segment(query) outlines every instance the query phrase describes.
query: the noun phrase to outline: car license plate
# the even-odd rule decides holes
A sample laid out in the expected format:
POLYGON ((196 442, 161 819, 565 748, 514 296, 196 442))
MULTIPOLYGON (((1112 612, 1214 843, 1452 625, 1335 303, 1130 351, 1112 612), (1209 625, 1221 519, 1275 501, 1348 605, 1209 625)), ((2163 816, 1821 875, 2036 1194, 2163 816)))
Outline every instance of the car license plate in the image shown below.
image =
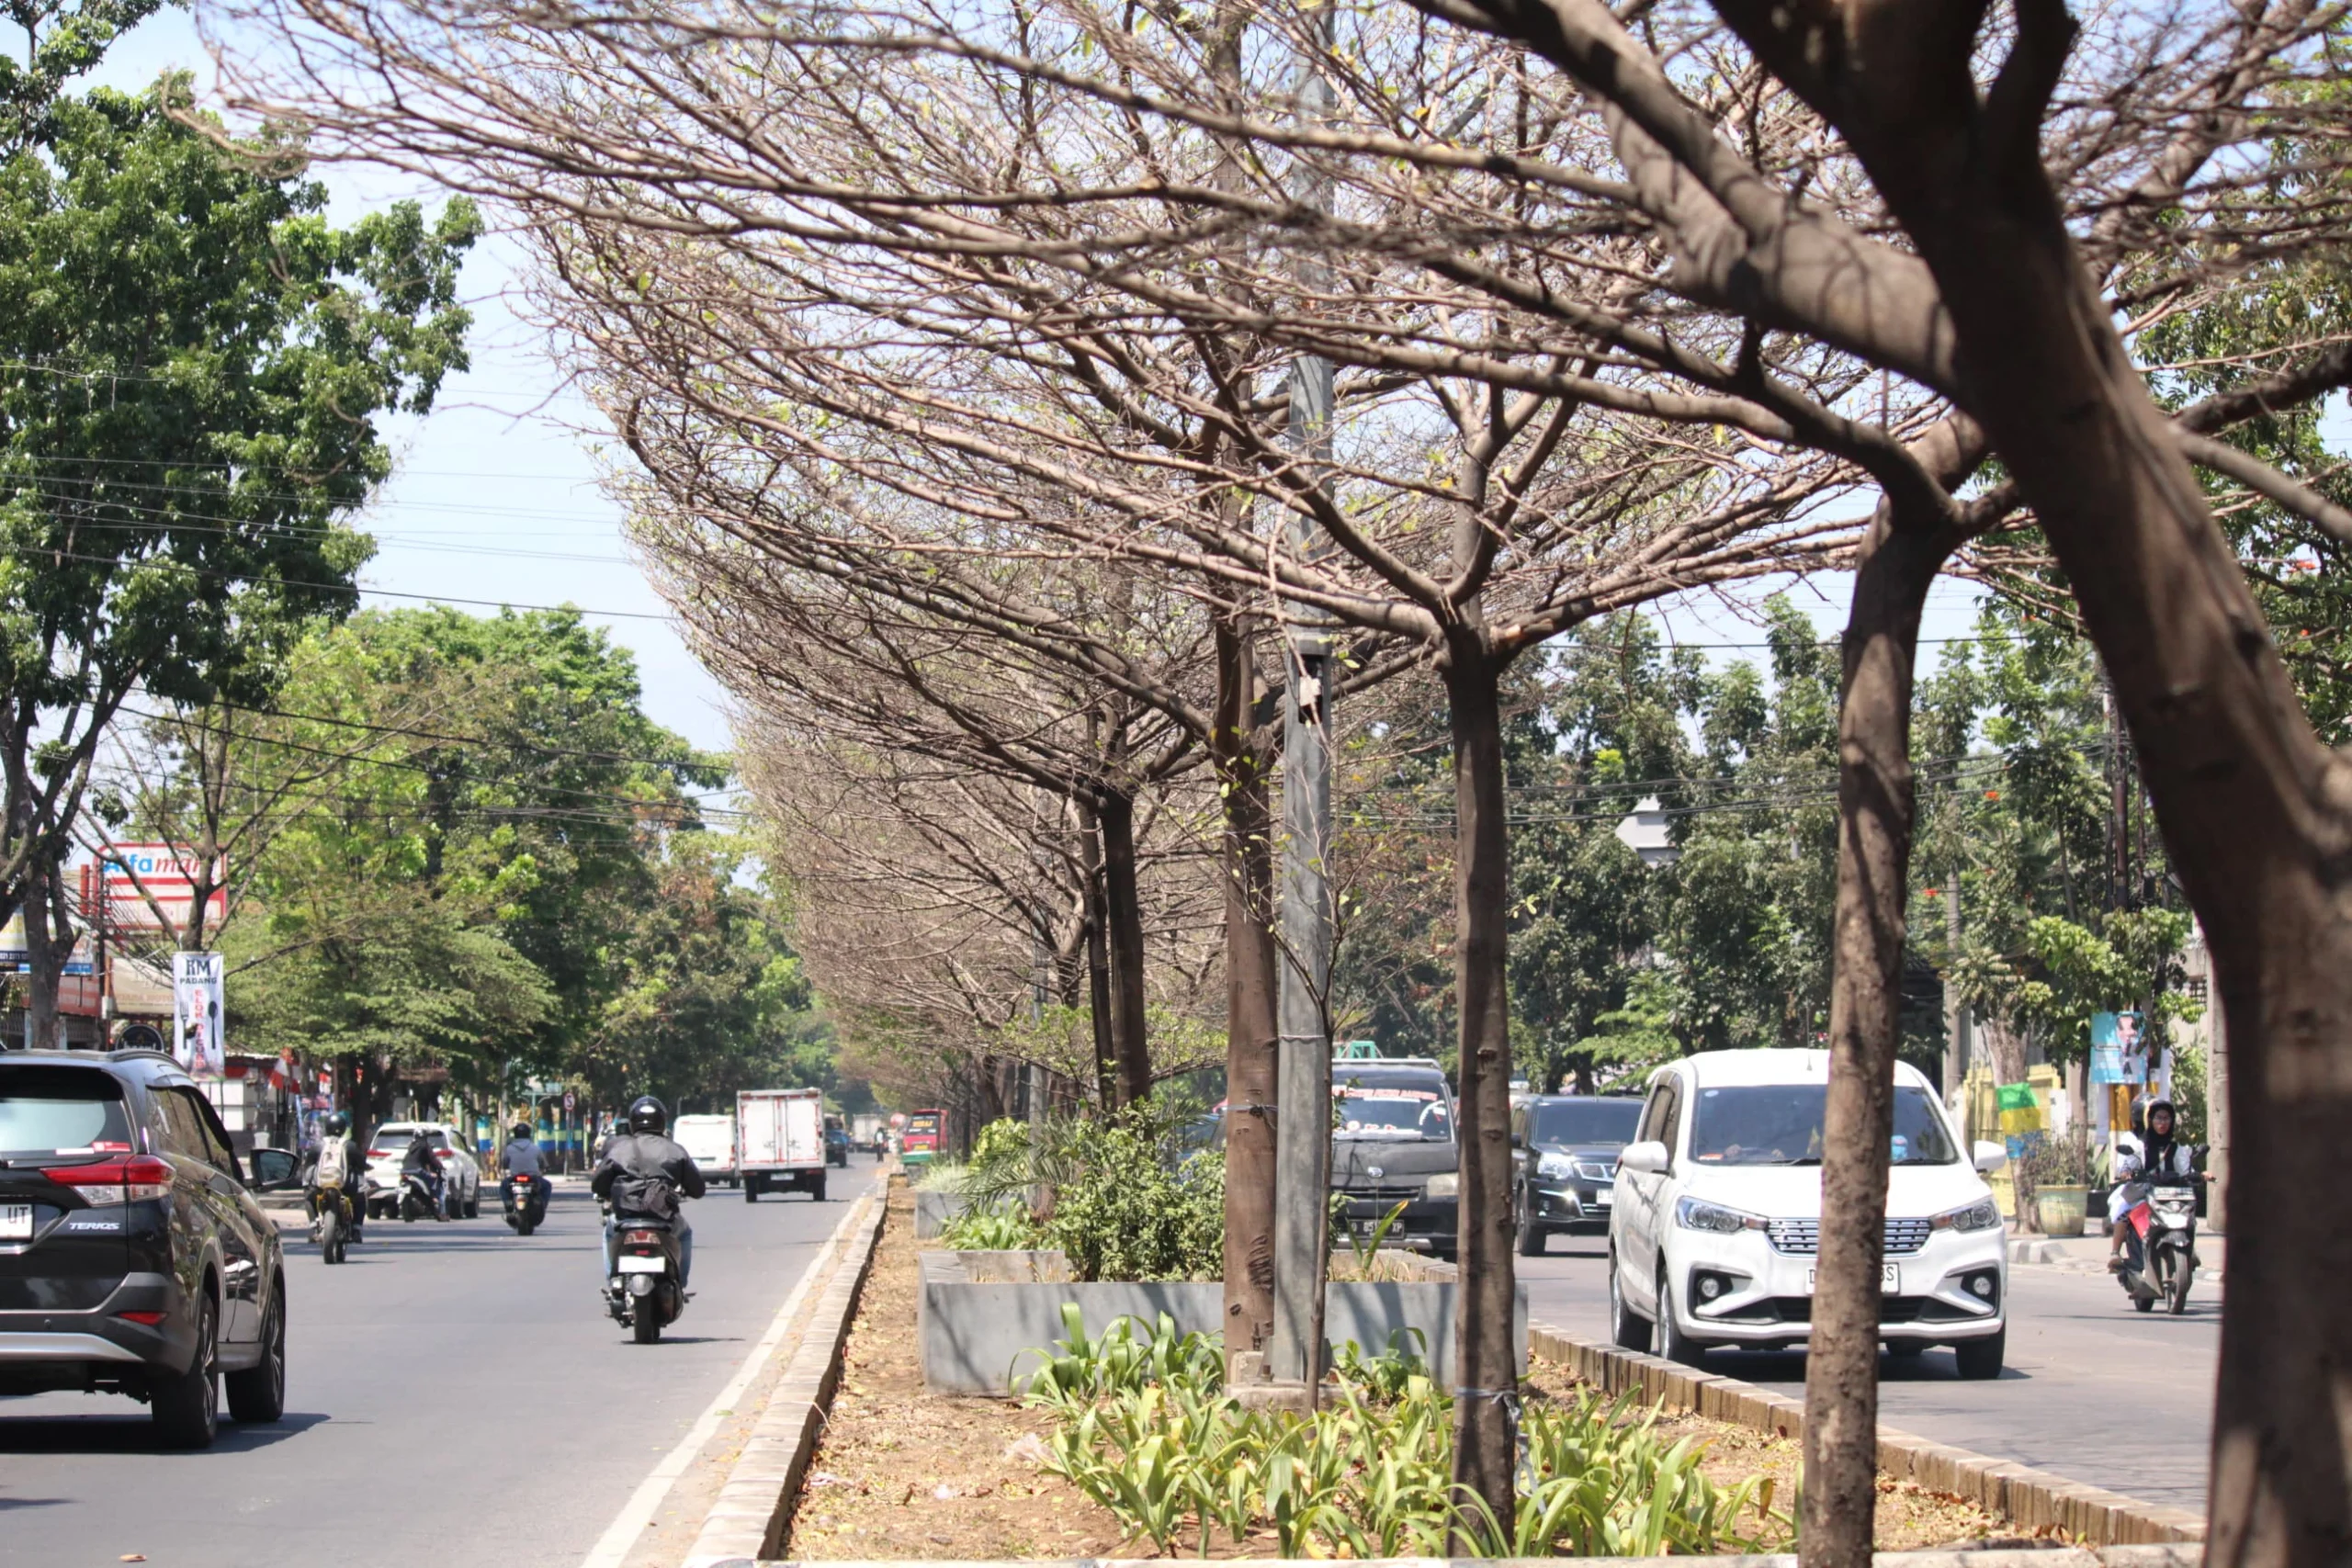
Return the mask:
MULTIPOLYGON (((1900 1293, 1899 1265, 1885 1262, 1883 1266, 1882 1281, 1882 1296, 1893 1296, 1900 1293)), ((1811 1294, 1816 1290, 1816 1269, 1809 1268, 1806 1274, 1806 1293, 1811 1294)))
POLYGON ((624 1274, 640 1273, 658 1274, 666 1272, 666 1260, 657 1257, 625 1256, 617 1259, 617 1271, 624 1274))
POLYGON ((1596 1206, 1606 1207, 1613 1205, 1613 1189, 1602 1186, 1596 1190, 1594 1200, 1596 1206))
POLYGON ((33 1222, 32 1210, 29 1204, 0 1204, 0 1241, 29 1239, 33 1233, 33 1222))

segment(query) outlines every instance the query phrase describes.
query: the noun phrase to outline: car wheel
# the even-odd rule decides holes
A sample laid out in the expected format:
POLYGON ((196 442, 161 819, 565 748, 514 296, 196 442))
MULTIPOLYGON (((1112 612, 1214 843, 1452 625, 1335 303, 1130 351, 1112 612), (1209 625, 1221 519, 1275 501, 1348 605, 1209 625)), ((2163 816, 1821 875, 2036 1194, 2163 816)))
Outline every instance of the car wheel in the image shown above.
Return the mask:
POLYGON ((1619 1348, 1646 1354, 1652 1346, 1652 1325, 1632 1309, 1621 1288, 1616 1259, 1612 1250, 1609 1262, 1609 1298, 1612 1341, 1619 1348))
POLYGON ((478 1219, 481 1213, 478 1190, 476 1195, 466 1201, 465 1208, 465 1218, 469 1219, 478 1219))
POLYGON ((817 1176, 811 1188, 811 1196, 813 1201, 820 1203, 827 1201, 827 1178, 821 1170, 817 1176))
POLYGON ((1547 1251, 1547 1232, 1532 1219, 1532 1199, 1522 1190, 1516 1206, 1517 1251, 1523 1257, 1542 1256, 1547 1251))
POLYGON ((286 1325, 283 1283, 280 1280, 265 1324, 262 1358, 253 1368, 227 1374, 224 1380, 230 1415, 240 1423, 264 1423, 278 1421, 285 1410, 286 1325))
POLYGON ((2006 1327, 1993 1336, 1961 1341, 1953 1348, 1960 1376, 1964 1379, 1981 1381, 1997 1379, 2002 1371, 2005 1356, 2006 1327))
POLYGON ((1657 1283, 1657 1317, 1661 1352, 1670 1360, 1682 1365, 1696 1367, 1703 1362, 1704 1348, 1682 1331, 1678 1324, 1670 1294, 1670 1284, 1662 1266, 1657 1283))
POLYGON ((186 1372, 159 1379, 152 1389, 152 1417, 163 1442, 173 1448, 198 1449, 209 1446, 217 1435, 219 1410, 217 1329, 217 1310, 208 1292, 199 1302, 195 1352, 186 1372))

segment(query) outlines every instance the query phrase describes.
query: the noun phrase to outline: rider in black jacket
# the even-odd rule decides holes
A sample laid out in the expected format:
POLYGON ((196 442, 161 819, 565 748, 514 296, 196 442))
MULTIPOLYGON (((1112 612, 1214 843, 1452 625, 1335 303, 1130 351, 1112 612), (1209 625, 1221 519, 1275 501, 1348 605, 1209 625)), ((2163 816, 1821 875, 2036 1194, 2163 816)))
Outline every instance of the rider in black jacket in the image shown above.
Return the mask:
POLYGON ((700 1198, 707 1192, 705 1179, 688 1152, 666 1135, 668 1112, 660 1100, 649 1095, 635 1100, 629 1109, 629 1131, 609 1141, 592 1177, 592 1192, 614 1205, 606 1224, 604 1254, 605 1277, 613 1274, 619 1227, 632 1217, 665 1220, 672 1225, 680 1244, 680 1286, 684 1286, 691 1270, 692 1232, 676 1198, 700 1198))

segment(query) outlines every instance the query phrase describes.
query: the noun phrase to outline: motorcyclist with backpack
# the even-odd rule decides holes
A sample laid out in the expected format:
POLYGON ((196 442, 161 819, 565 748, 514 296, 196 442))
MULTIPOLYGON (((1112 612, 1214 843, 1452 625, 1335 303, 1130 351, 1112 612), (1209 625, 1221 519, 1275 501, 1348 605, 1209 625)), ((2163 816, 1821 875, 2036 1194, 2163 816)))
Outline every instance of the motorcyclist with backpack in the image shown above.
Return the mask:
POLYGON ((325 1117, 306 1184, 306 1193, 314 1217, 326 1190, 339 1190, 343 1200, 346 1241, 356 1244, 361 1242, 367 1211, 366 1168, 351 1134, 352 1120, 348 1113, 337 1110, 325 1117))
POLYGON ((610 1205, 605 1230, 603 1278, 611 1276, 616 1266, 617 1238, 622 1228, 631 1219, 652 1219, 671 1225, 679 1246, 679 1286, 684 1287, 691 1274, 692 1231, 678 1202, 680 1197, 697 1199, 705 1195, 707 1182, 689 1153, 667 1135, 668 1111, 659 1100, 650 1095, 639 1097, 629 1107, 628 1130, 607 1142, 591 1179, 592 1192, 610 1205))

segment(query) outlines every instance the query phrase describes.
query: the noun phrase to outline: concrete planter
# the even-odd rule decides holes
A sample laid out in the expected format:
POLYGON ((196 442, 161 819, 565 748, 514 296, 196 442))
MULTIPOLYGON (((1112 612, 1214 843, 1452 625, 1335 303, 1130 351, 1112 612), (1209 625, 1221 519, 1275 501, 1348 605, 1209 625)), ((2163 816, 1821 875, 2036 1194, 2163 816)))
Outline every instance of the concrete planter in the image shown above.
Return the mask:
POLYGON ((963 1194, 948 1190, 917 1190, 913 1192, 915 1234, 917 1240, 933 1240, 942 1235, 946 1225, 962 1213, 967 1204, 963 1194))
POLYGON ((2041 1185, 2035 1190, 2036 1214, 2041 1233, 2052 1237, 2083 1235, 2086 1223, 2087 1190, 2082 1186, 2062 1185, 2041 1185))
MULTIPOLYGON (((919 1345, 925 1386, 938 1393, 1001 1396, 1012 1393, 1013 1380, 1035 1370, 1035 1359, 1026 1352, 1046 1349, 1064 1336, 1063 1303, 1076 1302, 1090 1337, 1126 1315, 1152 1324, 1165 1312, 1182 1332, 1216 1332, 1222 1325, 1223 1293, 1221 1282, 1075 1282, 1043 1277, 1068 1267, 1062 1254, 921 1252, 919 1345), (1020 1280, 1023 1269, 1040 1278, 1020 1280)), ((1396 1332, 1418 1330, 1436 1379, 1448 1387, 1453 1382, 1455 1284, 1431 1281, 1334 1281, 1327 1287, 1326 1337, 1332 1346, 1353 1342, 1368 1356, 1385 1351, 1396 1332)), ((1526 1355, 1526 1298, 1522 1285, 1516 1304, 1513 1337, 1523 1373, 1526 1355)))

